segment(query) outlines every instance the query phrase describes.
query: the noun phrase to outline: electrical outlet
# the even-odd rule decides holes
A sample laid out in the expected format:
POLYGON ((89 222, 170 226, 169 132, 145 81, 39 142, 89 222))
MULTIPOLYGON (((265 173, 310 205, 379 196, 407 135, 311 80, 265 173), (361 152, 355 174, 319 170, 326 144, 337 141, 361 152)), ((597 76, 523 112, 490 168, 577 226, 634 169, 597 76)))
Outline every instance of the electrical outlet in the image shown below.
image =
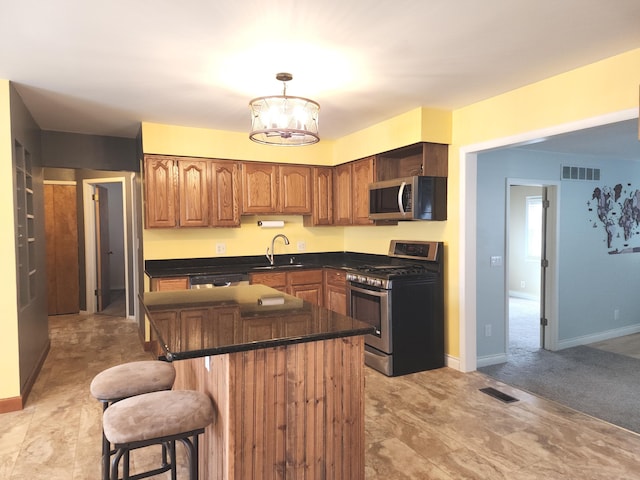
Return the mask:
POLYGON ((297 250, 300 252, 302 252, 306 250, 306 243, 304 240, 301 240, 297 241, 297 250))
POLYGON ((524 280, 523 279, 520 283, 520 288, 523 288, 523 290, 526 286, 526 284, 524 280))
POLYGON ((490 337, 492 335, 492 331, 491 324, 487 324, 489 325, 485 325, 485 335, 486 337, 490 337))
POLYGON ((614 310, 614 320, 619 320, 619 315, 620 313, 618 308, 617 308, 615 309, 614 310))
POLYGON ((224 243, 217 243, 216 246, 216 253, 219 254, 225 254, 226 252, 226 244, 224 243))
POLYGON ((503 263, 503 259, 502 256, 491 256, 490 259, 490 266, 493 267, 501 267, 503 263))

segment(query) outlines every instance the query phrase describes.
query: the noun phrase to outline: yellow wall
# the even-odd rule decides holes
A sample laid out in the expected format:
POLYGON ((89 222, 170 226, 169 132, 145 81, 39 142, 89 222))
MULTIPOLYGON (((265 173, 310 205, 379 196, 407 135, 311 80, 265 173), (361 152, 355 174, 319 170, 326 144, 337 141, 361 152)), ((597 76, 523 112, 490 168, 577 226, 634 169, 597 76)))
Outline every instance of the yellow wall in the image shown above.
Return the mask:
POLYGON ((0 249, 3 253, 3 261, 4 269, 0 291, 0 346, 2 353, 2 361, 0 361, 0 399, 16 397, 20 395, 18 337, 16 269, 14 219, 14 198, 11 123, 10 124, 10 96, 9 81, 0 79, 0 177, 2 184, 0 191, 0 217, 2 221, 2 228, 0 232, 0 249))
POLYGON ((262 215, 260 216, 242 216, 241 228, 165 229, 145 229, 144 234, 144 255, 146 259, 192 258, 264 255, 275 234, 284 233, 290 239, 290 245, 286 246, 280 240, 275 245, 275 255, 303 253, 297 251, 298 241, 304 241, 307 252, 344 251, 343 227, 319 227, 309 228, 302 225, 303 216, 272 216, 262 215), (257 226, 257 220, 277 220, 285 220, 285 228, 261 228, 257 226), (216 254, 217 243, 225 243, 226 254, 216 254))
POLYGON ((142 129, 143 152, 148 153, 239 160, 325 165, 331 165, 333 146, 333 141, 321 141, 316 144, 302 148, 270 146, 262 145, 249 140, 247 132, 242 133, 143 122, 142 129))

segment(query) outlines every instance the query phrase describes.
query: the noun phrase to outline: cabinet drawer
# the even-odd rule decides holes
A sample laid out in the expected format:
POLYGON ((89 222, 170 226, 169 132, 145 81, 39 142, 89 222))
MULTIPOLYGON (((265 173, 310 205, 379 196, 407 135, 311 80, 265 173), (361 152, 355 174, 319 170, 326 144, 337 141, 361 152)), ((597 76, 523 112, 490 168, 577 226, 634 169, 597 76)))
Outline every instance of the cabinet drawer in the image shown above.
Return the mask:
POLYGON ((304 270, 293 272, 288 272, 288 279, 290 285, 296 285, 316 283, 322 283, 323 280, 321 268, 316 270, 304 270))
POLYGON ((275 288, 285 288, 287 284, 287 278, 285 272, 270 272, 266 273, 250 273, 250 284, 261 284, 269 286, 275 288))
POLYGON ((325 283, 340 286, 346 286, 346 272, 342 270, 332 269, 325 269, 325 283))
POLYGON ((189 288, 189 281, 188 277, 160 277, 151 279, 151 291, 164 291, 181 290, 185 290, 189 288))

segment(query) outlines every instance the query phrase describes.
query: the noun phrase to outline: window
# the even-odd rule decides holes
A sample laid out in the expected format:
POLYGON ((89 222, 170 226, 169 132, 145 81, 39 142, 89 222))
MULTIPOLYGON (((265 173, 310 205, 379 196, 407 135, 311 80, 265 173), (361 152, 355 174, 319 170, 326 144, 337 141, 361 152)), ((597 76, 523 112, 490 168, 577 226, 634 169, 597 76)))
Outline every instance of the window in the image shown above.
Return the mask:
POLYGON ((527 260, 538 260, 541 258, 542 240, 542 196, 526 196, 526 200, 525 224, 526 232, 525 247, 527 260))

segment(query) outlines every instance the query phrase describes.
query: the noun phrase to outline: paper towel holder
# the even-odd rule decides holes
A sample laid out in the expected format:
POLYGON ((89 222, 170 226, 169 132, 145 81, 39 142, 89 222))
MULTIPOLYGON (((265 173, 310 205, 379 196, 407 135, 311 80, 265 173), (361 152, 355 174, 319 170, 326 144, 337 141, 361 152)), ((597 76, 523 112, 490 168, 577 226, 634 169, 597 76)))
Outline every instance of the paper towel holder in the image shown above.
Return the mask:
POLYGON ((258 219, 257 224, 257 225, 262 228, 283 228, 285 224, 286 223, 282 220, 267 220, 263 221, 258 219))

